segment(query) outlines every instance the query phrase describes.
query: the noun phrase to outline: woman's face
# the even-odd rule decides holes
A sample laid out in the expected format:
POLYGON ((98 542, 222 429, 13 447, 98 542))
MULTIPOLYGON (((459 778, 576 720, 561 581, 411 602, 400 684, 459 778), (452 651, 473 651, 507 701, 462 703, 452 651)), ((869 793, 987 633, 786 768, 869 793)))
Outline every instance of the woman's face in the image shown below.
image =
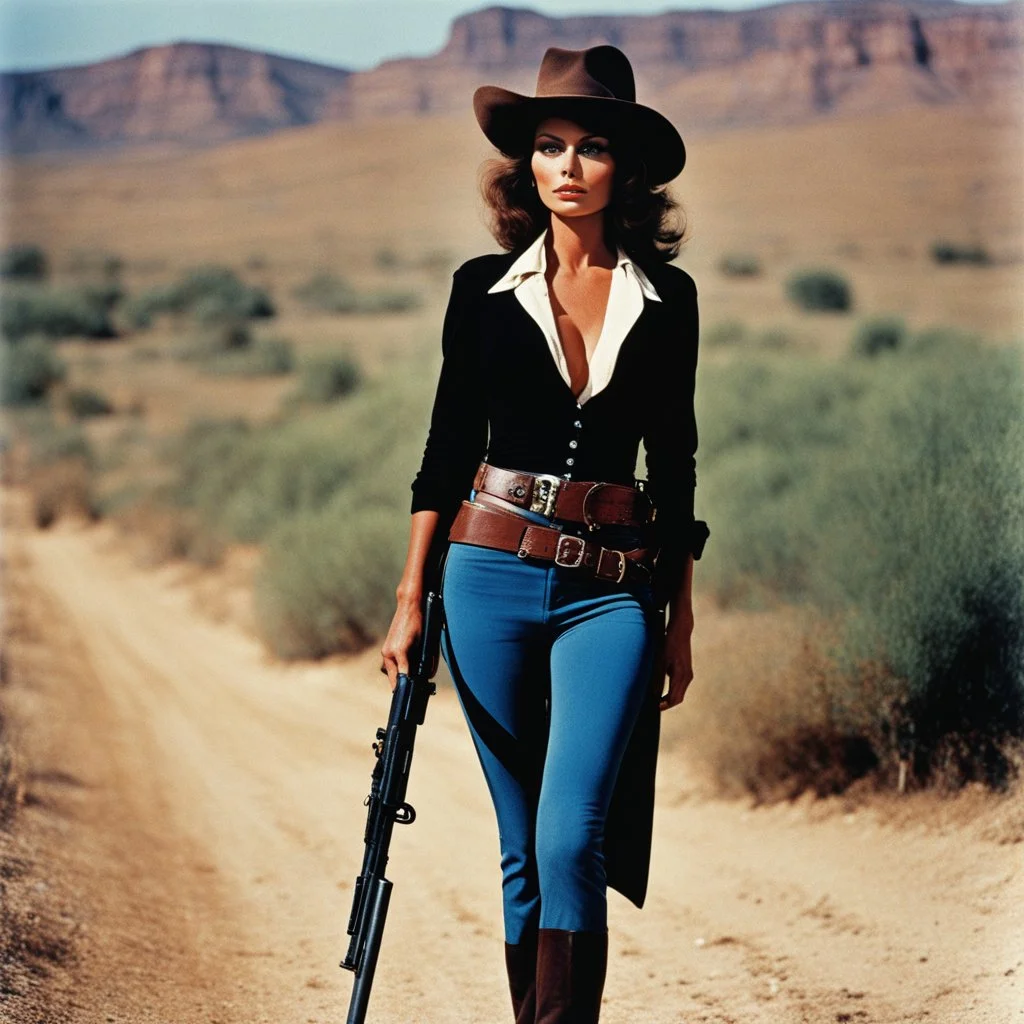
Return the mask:
POLYGON ((539 123, 535 131, 531 166, 538 194, 545 206, 561 217, 585 216, 601 211, 610 202, 615 166, 607 136, 591 133, 574 122, 561 118, 549 118, 539 123))

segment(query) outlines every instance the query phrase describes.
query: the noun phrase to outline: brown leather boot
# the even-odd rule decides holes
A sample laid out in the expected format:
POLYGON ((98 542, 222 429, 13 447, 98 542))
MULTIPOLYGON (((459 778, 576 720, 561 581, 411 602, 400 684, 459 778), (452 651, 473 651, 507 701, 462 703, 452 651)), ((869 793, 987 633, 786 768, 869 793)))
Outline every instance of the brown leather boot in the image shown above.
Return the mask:
POLYGON ((514 1016, 515 1024, 535 1024, 536 1003, 537 951, 537 933, 535 929, 525 933, 520 942, 515 944, 505 942, 505 959, 514 1016))
POLYGON ((541 928, 538 933, 536 1012, 535 1024, 598 1024, 607 964, 608 932, 567 931, 541 928))

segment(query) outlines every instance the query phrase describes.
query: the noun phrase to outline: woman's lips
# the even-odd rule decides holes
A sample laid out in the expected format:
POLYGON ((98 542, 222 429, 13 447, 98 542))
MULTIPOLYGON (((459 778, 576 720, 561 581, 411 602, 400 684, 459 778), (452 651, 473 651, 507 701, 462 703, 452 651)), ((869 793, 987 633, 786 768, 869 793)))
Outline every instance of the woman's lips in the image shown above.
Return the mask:
POLYGON ((581 197, 586 194, 585 190, 579 189, 570 189, 562 188, 555 190, 555 194, 565 198, 574 198, 581 197))

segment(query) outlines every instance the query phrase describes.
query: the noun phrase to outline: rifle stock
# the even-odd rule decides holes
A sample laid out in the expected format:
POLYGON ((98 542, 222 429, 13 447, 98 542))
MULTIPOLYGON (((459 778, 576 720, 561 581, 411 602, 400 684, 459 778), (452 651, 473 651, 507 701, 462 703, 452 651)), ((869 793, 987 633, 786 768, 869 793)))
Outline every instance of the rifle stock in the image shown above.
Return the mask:
POLYGON ((356 974, 346 1024, 363 1024, 365 1018, 393 884, 384 876, 394 824, 411 824, 416 818, 415 810, 405 799, 417 727, 424 722, 428 699, 437 691, 431 680, 437 669, 442 613, 441 594, 432 591, 426 596, 421 638, 408 674, 399 673, 392 697, 387 726, 377 729, 373 747, 376 758, 371 778, 371 790, 365 802, 368 809, 364 837, 364 854, 362 868, 356 880, 347 932, 351 938, 348 950, 340 966, 356 974))

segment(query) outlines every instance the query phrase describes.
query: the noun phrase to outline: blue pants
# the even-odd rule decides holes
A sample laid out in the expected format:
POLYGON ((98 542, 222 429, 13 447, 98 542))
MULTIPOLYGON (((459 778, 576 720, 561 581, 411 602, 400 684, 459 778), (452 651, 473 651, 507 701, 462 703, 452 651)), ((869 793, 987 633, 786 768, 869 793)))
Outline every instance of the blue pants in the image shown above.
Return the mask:
POLYGON ((446 621, 441 650, 456 686, 496 810, 500 842, 505 939, 515 944, 534 927, 596 931, 607 929, 607 890, 602 849, 605 821, 621 759, 650 681, 658 618, 653 614, 650 585, 629 586, 584 578, 573 569, 517 557, 515 553, 452 542, 444 571, 443 592, 446 621))

